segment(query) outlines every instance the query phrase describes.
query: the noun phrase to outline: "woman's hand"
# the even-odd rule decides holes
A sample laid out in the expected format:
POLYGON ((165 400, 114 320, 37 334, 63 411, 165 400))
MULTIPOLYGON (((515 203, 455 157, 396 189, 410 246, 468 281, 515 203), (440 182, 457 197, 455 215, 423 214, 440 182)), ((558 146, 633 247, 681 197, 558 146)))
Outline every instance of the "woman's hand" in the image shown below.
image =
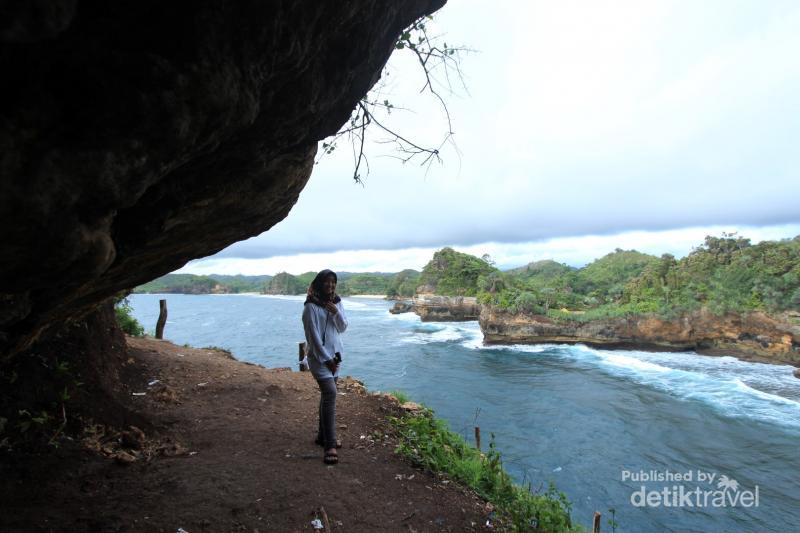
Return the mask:
POLYGON ((338 313, 338 308, 335 303, 329 302, 325 302, 325 307, 327 311, 334 315, 338 313))
POLYGON ((334 360, 329 360, 325 362, 325 364, 330 371, 334 374, 337 372, 339 364, 334 360))

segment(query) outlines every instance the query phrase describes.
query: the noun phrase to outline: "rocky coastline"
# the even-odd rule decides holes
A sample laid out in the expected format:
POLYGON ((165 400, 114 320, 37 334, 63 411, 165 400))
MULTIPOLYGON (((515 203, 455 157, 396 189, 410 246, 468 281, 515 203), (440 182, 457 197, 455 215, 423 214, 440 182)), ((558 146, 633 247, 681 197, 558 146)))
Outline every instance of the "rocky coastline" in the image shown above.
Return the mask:
POLYGON ((612 349, 640 349, 652 351, 693 351, 706 355, 732 355, 745 360, 800 366, 800 317, 781 316, 775 317, 758 312, 718 316, 704 310, 680 316, 670 320, 651 316, 620 317, 587 321, 556 319, 540 315, 517 314, 488 306, 482 306, 479 320, 486 344, 533 344, 546 343, 581 344, 612 349))
POLYGON ((786 364, 798 367, 794 374, 800 379, 800 315, 790 313, 774 316, 759 312, 740 314, 731 313, 720 316, 704 309, 669 319, 648 315, 590 320, 557 319, 547 316, 512 312, 488 305, 480 305, 475 297, 445 296, 422 292, 409 300, 396 302, 390 312, 394 314, 413 312, 424 322, 437 321, 479 321, 485 344, 579 344, 608 349, 635 349, 651 351, 693 351, 703 355, 720 356, 731 355, 743 360, 779 364, 786 364))

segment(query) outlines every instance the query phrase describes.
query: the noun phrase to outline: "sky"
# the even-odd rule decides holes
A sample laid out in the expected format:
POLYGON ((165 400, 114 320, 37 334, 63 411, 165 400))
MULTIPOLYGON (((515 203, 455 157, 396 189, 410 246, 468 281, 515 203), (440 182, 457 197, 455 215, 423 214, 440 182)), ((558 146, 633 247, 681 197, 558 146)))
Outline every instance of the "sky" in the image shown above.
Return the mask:
MULTIPOLYGON (((452 0, 436 16, 429 30, 444 41, 474 50, 461 54, 462 84, 452 70, 448 87, 443 70, 433 72, 447 104, 455 136, 442 149, 443 163, 421 167, 415 159, 403 164, 385 143, 368 142, 369 174, 362 185, 354 184, 352 150, 344 140, 333 155, 322 157, 289 216, 262 235, 234 244, 214 256, 190 262, 179 272, 233 274, 299 273, 324 268, 346 271, 393 271, 424 266, 435 250, 447 245, 478 256, 488 252, 502 269, 549 257, 578 267, 618 248, 684 256, 707 235, 736 232, 755 241, 800 235, 800 31, 800 3, 793 1, 565 1, 561 2, 452 0)), ((425 81, 410 55, 395 52, 376 96, 408 111, 395 110, 380 120, 419 144, 438 146, 448 125, 436 100, 419 93, 425 81)), ((382 142, 387 136, 375 131, 370 139, 382 142)))

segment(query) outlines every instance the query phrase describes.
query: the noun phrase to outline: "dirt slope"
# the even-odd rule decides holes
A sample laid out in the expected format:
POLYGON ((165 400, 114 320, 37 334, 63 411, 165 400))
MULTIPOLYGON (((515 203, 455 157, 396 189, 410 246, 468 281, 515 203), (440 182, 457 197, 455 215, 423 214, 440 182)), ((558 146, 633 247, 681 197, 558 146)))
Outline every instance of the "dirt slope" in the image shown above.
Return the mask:
POLYGON ((473 494, 410 466, 393 453, 395 440, 385 418, 400 408, 387 397, 367 394, 355 380, 341 382, 338 403, 339 436, 343 443, 338 466, 323 465, 321 449, 314 444, 318 390, 310 374, 277 369, 270 370, 233 360, 223 352, 186 348, 153 339, 129 339, 126 386, 134 411, 145 419, 143 434, 134 428, 123 435, 98 426, 81 444, 66 445, 48 455, 16 457, 14 465, 4 465, 0 493, 3 503, 0 524, 1 531, 190 531, 313 531, 312 522, 323 506, 332 531, 459 531, 480 530, 487 513, 486 505, 473 494))

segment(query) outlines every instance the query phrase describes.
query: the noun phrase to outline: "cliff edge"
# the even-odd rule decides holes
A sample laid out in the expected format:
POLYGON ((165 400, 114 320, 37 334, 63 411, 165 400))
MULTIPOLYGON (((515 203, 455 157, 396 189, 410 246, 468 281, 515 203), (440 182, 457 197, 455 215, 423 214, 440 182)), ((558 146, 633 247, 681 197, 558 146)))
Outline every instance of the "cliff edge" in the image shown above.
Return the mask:
POLYGON ((482 306, 479 322, 487 344, 581 343, 596 347, 675 351, 691 350, 710 355, 733 355, 743 359, 800 366, 800 318, 787 315, 775 318, 759 312, 718 316, 703 310, 668 319, 651 316, 638 316, 602 319, 587 321, 561 319, 557 320, 546 316, 510 312, 489 306, 482 306))

